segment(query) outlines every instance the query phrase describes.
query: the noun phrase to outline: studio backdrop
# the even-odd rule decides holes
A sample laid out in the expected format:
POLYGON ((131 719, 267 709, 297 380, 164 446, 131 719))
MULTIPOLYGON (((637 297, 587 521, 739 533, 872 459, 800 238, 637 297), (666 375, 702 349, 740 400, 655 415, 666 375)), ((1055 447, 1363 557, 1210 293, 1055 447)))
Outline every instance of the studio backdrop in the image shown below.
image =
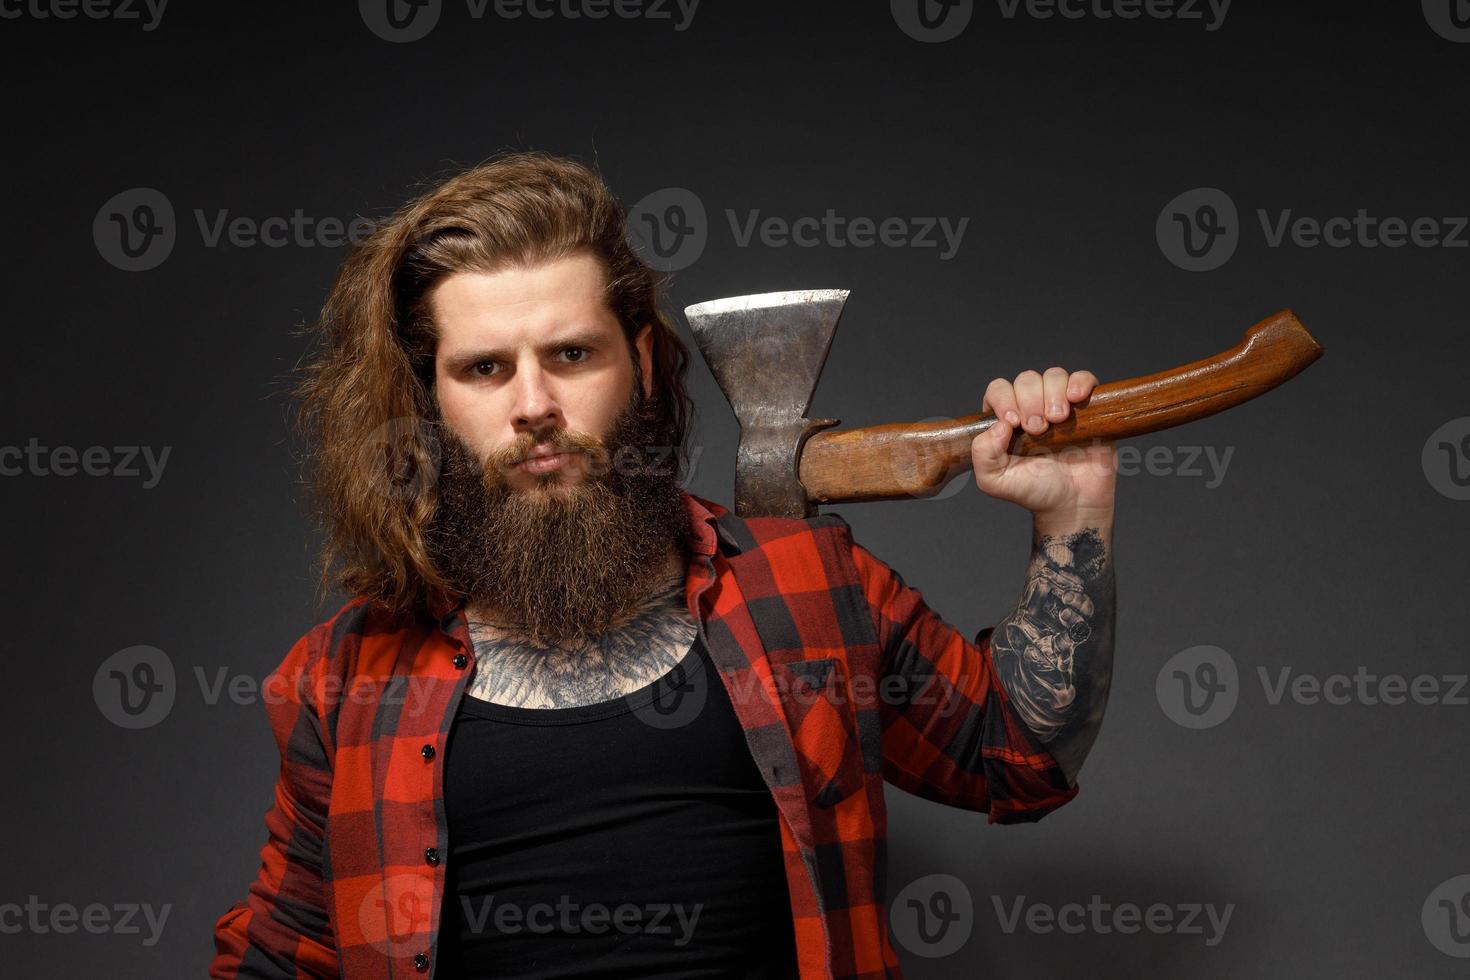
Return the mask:
MULTIPOLYGON (((6 536, 4 733, 9 798, 0 868, 0 974, 17 977, 203 977, 214 923, 256 876, 279 759, 266 722, 264 681, 299 637, 346 600, 316 593, 317 526, 303 478, 291 393, 327 290, 351 248, 414 193, 505 150, 546 150, 594 166, 626 206, 636 247, 667 277, 666 306, 693 352, 685 307, 723 297, 812 288, 849 291, 807 415, 855 427, 976 415, 989 380, 1058 364, 1116 382, 1232 349, 1251 325, 1289 308, 1326 352, 1301 375, 1224 413, 1118 443, 1116 668, 1106 720, 1071 803, 1037 823, 1007 826, 888 787, 888 928, 909 977, 1462 977, 1470 963, 1467 527, 1470 522, 1470 199, 1465 190, 1470 11, 1463 0, 1368 5, 1248 0, 806 0, 473 0, 211 3, 158 0, 0 0, 0 70, 5 92, 5 339, 0 494, 6 536)), ((968 471, 928 497, 824 506, 967 636, 1014 608, 1030 548, 1028 514, 980 494, 968 471)), ((688 380, 698 411, 685 488, 730 505, 741 428, 707 364, 695 353, 688 380)))

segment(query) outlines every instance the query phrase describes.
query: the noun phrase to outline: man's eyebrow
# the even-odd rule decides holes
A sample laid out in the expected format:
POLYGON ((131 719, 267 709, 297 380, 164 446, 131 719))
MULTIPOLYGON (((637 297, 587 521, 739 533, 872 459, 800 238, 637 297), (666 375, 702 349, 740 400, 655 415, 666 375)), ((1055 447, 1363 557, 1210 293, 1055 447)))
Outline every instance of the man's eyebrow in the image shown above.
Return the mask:
MULTIPOLYGON (((600 347, 606 343, 607 339, 603 332, 595 330, 582 330, 573 332, 544 341, 536 346, 538 354, 543 355, 554 353, 562 348, 571 346, 588 347, 600 347)), ((446 354, 445 361, 452 366, 459 366, 494 360, 503 360, 511 356, 512 348, 487 348, 476 347, 446 354)))

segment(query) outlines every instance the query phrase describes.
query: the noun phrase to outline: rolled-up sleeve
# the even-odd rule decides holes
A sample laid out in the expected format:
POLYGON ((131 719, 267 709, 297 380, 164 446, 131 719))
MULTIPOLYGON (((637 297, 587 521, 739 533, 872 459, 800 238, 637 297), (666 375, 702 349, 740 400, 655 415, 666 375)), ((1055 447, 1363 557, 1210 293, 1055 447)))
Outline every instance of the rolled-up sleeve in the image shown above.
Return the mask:
POLYGON ((908 586, 900 574, 854 541, 851 552, 874 623, 881 653, 878 689, 882 721, 885 780, 905 791, 943 804, 986 813, 990 823, 1035 822, 1072 799, 1077 794, 1052 755, 1017 715, 998 679, 992 659, 989 628, 982 630, 972 642, 926 605, 919 590, 908 586))

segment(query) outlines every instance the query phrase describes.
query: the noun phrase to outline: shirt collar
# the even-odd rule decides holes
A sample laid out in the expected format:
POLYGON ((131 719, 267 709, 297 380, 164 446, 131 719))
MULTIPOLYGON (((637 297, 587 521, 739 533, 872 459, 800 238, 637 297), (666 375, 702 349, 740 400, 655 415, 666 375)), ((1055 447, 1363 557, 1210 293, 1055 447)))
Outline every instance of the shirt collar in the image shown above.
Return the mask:
MULTIPOLYGON (((717 502, 698 497, 680 488, 680 495, 689 517, 689 529, 685 542, 688 549, 692 554, 706 558, 713 556, 718 550, 720 539, 735 547, 735 543, 718 519, 729 511, 717 502)), ((464 606, 464 599, 439 588, 428 598, 428 605, 433 618, 444 625, 464 606)))

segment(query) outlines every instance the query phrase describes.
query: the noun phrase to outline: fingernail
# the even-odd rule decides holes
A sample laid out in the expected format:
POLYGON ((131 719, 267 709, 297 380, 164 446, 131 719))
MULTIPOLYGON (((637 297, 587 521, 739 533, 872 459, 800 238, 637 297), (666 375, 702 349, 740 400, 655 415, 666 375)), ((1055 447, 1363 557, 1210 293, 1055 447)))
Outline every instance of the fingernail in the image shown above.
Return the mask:
POLYGON ((1037 415, 1031 415, 1027 421, 1027 427, 1032 428, 1042 425, 1043 421, 1041 417, 1037 415))
POLYGON ((1052 403, 1050 410, 1053 414, 1062 414, 1064 410, 1061 401, 1057 401, 1052 403))
POLYGON ((1007 421, 1012 425, 1018 425, 1020 422, 1017 412, 1013 410, 1009 410, 1006 414, 1007 421))
POLYGON ((1082 390, 1079 385, 1073 385, 1069 387, 1068 392, 1069 397, 1074 398, 1080 397, 1082 390))

